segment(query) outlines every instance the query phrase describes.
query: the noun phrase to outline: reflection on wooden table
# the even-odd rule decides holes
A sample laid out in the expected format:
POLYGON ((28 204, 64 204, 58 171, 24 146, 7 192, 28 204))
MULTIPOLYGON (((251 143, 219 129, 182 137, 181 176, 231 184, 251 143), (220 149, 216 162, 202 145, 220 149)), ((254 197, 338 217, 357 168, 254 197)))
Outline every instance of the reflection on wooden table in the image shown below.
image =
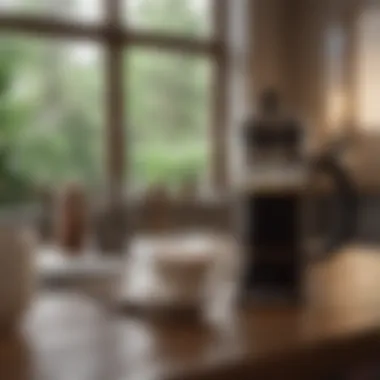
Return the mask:
POLYGON ((380 349, 380 254, 359 249, 351 249, 336 255, 327 261, 311 265, 307 272, 308 302, 301 308, 283 308, 277 307, 239 311, 234 319, 217 326, 205 326, 193 324, 150 322, 107 310, 88 298, 79 295, 46 293, 40 295, 35 301, 24 323, 23 336, 9 334, 0 340, 0 378, 16 380, 36 379, 40 380, 165 379, 218 379, 285 378, 321 379, 323 374, 359 366, 375 358, 380 349))

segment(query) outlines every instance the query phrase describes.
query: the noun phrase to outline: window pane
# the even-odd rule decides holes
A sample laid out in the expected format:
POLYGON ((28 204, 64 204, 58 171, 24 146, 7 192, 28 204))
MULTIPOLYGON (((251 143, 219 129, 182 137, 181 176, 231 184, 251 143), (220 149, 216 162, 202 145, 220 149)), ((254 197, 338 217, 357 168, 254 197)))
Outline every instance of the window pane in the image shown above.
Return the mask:
POLYGON ((6 178, 6 189, 12 196, 12 188, 21 182, 27 189, 32 185, 59 185, 68 180, 81 180, 92 188, 103 181, 103 113, 101 52, 97 46, 92 44, 22 38, 2 37, 0 41, 0 114, 1 131, 0 143, 0 169, 2 178, 6 178))
POLYGON ((346 44, 345 36, 343 28, 339 22, 326 29, 326 50, 325 81, 326 97, 325 95, 326 119, 327 125, 331 132, 339 132, 344 125, 345 121, 345 111, 346 101, 345 97, 344 64, 346 44))
POLYGON ((75 20, 86 21, 99 21, 103 13, 103 6, 104 2, 101 0, 0 0, 0 13, 14 15, 34 15, 50 17, 75 21, 75 20))
POLYGON ((359 121, 364 128, 380 130, 380 110, 379 106, 380 90, 380 47, 379 43, 380 35, 380 6, 375 7, 370 7, 362 16, 360 20, 359 39, 359 46, 358 65, 359 69, 358 76, 359 102, 359 121))
POLYGON ((130 27, 169 34, 179 34, 197 37, 209 37, 212 32, 212 0, 124 0, 126 5, 126 16, 127 22, 130 27))
POLYGON ((204 180, 207 174, 209 145, 208 130, 210 111, 210 97, 212 66, 211 62, 206 58, 135 48, 127 52, 126 67, 128 71, 127 82, 128 95, 127 99, 128 119, 130 142, 131 162, 131 172, 134 185, 138 188, 155 183, 164 183, 168 186, 177 186, 190 179, 199 181, 204 180))

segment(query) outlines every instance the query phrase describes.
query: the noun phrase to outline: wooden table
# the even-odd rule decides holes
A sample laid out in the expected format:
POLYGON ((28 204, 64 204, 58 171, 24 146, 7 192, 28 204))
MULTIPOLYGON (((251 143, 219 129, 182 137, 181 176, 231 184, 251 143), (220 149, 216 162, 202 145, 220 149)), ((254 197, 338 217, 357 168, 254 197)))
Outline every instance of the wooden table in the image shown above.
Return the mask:
POLYGON ((283 379, 290 378, 321 379, 321 374, 338 367, 343 368, 380 357, 380 253, 368 252, 362 249, 353 249, 310 267, 307 277, 309 303, 302 308, 272 308, 240 311, 235 319, 212 329, 207 329, 199 325, 156 324, 106 311, 91 300, 70 294, 43 294, 35 302, 24 324, 24 337, 8 335, 0 340, 0 380, 89 380, 214 379, 283 379))

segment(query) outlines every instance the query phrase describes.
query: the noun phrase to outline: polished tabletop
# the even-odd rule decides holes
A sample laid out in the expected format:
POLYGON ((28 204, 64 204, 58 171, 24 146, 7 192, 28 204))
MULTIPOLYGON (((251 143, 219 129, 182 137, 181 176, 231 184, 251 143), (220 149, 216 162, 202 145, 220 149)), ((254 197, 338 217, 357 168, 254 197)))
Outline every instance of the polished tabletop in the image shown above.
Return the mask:
POLYGON ((380 351, 380 252, 353 247, 324 261, 309 265, 306 275, 307 300, 303 306, 282 306, 239 310, 233 318, 224 319, 218 324, 206 326, 188 322, 156 322, 113 311, 84 296, 70 293, 41 293, 35 300, 23 323, 21 333, 9 333, 0 339, 0 380, 81 380, 220 379, 321 378, 320 374, 337 367, 346 368, 375 358, 380 351))

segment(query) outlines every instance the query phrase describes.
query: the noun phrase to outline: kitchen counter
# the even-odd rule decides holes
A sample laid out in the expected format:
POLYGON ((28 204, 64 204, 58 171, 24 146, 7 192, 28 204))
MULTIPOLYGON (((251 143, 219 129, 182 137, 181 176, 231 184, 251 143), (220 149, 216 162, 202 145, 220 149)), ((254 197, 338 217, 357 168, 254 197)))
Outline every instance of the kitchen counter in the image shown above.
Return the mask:
POLYGON ((326 261, 313 264, 307 270, 306 276, 307 302, 301 307, 273 307, 245 309, 237 312, 234 318, 224 320, 213 326, 180 322, 153 322, 106 309, 89 298, 71 293, 45 293, 38 295, 25 319, 22 334, 9 334, 0 339, 0 378, 16 380, 98 380, 168 379, 172 380, 249 379, 291 378, 320 379, 322 375, 336 368, 346 369, 380 357, 380 252, 367 251, 362 248, 351 248, 337 254, 326 261))

